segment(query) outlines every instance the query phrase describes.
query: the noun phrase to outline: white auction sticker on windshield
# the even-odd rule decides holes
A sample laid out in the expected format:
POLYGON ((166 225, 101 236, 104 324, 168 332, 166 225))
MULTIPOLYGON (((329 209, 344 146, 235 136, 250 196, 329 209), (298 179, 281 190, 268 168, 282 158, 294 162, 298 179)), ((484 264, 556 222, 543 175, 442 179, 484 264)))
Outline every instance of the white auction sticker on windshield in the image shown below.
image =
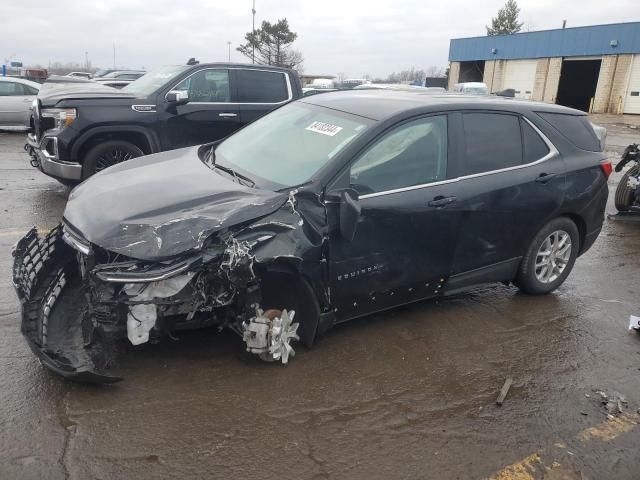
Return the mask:
POLYGON ((322 122, 316 121, 309 125, 306 129, 307 130, 326 135, 330 136, 334 136, 340 132, 343 128, 338 126, 322 122))

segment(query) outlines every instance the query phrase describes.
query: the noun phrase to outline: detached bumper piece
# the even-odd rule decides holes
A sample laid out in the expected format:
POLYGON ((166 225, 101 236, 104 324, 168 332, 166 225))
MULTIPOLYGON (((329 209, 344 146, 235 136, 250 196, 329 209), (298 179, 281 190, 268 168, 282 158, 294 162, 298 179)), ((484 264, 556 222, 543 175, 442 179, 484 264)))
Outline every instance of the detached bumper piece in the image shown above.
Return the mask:
POLYGON ((13 283, 21 303, 22 309, 21 331, 31 349, 45 367, 62 376, 73 380, 88 383, 112 383, 122 380, 104 373, 109 364, 100 329, 96 327, 89 313, 86 288, 80 277, 76 252, 62 240, 62 229, 59 225, 45 236, 40 238, 35 227, 18 242, 14 249, 13 283))

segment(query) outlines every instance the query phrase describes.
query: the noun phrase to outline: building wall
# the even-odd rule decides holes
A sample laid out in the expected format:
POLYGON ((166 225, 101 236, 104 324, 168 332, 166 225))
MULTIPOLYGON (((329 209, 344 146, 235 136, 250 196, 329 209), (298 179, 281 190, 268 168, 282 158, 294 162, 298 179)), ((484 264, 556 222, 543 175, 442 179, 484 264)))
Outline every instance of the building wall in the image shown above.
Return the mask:
POLYGON ((550 59, 548 58, 538 59, 534 83, 534 86, 531 98, 531 100, 536 101, 542 101, 544 97, 544 92, 546 88, 547 78, 549 67, 550 59))
POLYGON ((490 93, 494 93, 503 89, 504 72, 506 61, 502 60, 497 60, 495 61, 485 61, 485 67, 483 81, 487 86, 490 93))
MULTIPOLYGON (((449 76, 448 91, 452 91, 455 84, 459 83, 460 66, 460 62, 451 62, 449 69, 449 76)), ((486 65, 485 68, 486 70, 486 65)))
POLYGON ((594 100, 592 109, 593 113, 617 113, 619 105, 626 92, 626 82, 633 55, 609 55, 603 57, 594 100))

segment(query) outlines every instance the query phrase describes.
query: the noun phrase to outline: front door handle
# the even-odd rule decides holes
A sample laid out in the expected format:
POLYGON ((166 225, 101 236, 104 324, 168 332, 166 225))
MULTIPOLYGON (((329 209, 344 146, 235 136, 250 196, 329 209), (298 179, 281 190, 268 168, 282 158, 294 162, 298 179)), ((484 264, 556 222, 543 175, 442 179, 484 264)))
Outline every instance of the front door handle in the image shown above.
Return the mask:
POLYGON ((555 177, 556 177, 556 173, 542 173, 534 180, 539 183, 545 184, 555 177))
POLYGON ((237 116, 237 114, 235 113, 219 113, 219 117, 228 118, 238 117, 237 116))
POLYGON ((457 196, 447 196, 449 197, 441 196, 435 196, 434 199, 429 202, 428 201, 428 206, 431 207, 441 208, 456 201, 457 196))

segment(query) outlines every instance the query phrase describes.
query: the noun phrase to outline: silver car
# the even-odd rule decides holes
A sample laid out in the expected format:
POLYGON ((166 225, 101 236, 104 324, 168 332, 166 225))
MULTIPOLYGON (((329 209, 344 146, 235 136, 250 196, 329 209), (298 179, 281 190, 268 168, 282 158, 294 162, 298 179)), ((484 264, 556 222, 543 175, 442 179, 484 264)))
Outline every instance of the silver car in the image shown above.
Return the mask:
POLYGON ((30 126, 30 112, 31 106, 37 95, 41 86, 39 83, 15 77, 0 77, 0 130, 27 130, 30 126))

